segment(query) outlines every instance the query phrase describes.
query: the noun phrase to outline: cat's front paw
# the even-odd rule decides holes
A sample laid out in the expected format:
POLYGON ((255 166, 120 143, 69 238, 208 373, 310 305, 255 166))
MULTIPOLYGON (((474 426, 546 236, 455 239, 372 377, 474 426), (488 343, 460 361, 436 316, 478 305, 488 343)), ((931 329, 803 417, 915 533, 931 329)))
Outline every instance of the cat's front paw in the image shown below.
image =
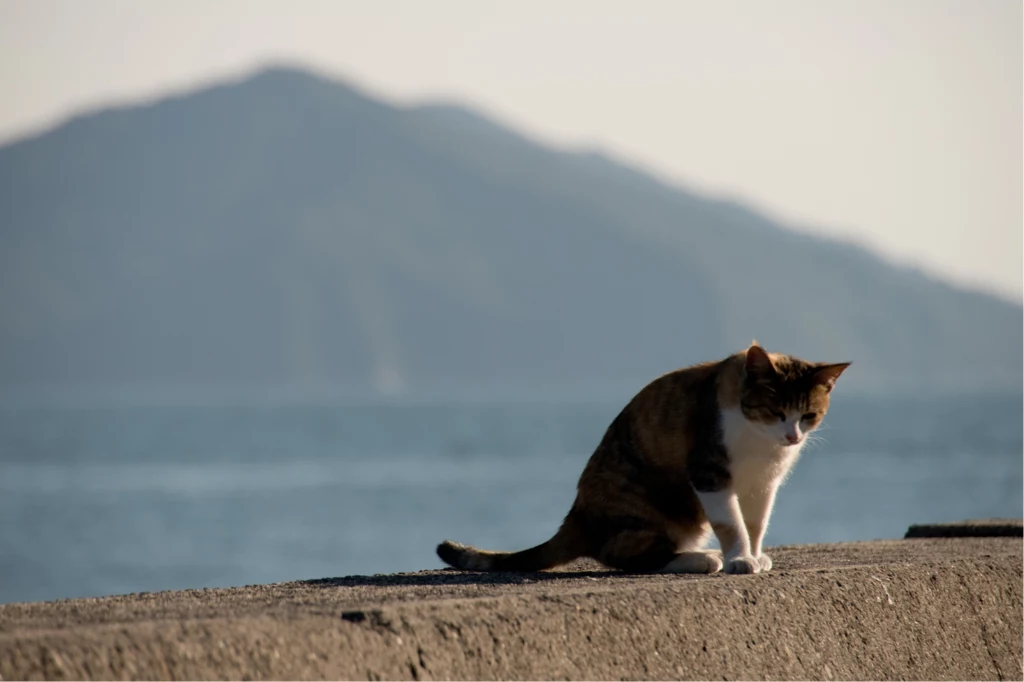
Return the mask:
POLYGON ((756 557, 759 565, 759 572, 763 572, 770 571, 773 566, 772 560, 769 555, 762 553, 756 557))
POLYGON ((752 556, 739 556, 726 561, 725 566, 725 573, 730 574, 754 574, 761 570, 758 559, 752 556))

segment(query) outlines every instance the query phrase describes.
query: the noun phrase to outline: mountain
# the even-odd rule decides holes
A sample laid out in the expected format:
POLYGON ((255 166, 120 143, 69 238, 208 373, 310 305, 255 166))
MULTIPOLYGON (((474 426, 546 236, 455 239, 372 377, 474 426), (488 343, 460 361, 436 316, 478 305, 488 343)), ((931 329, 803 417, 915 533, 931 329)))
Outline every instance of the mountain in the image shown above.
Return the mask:
POLYGON ((666 184, 597 153, 566 153, 543 147, 463 107, 441 104, 401 108, 376 101, 341 83, 295 69, 273 68, 239 80, 146 104, 83 114, 44 134, 0 147, 0 391, 225 388, 266 392, 292 390, 429 391, 471 386, 487 391, 637 386, 668 369, 729 354, 756 337, 765 347, 818 360, 855 362, 843 384, 866 391, 1019 391, 1021 386, 1022 306, 956 287, 890 264, 855 246, 796 233, 736 203, 716 201, 666 184))

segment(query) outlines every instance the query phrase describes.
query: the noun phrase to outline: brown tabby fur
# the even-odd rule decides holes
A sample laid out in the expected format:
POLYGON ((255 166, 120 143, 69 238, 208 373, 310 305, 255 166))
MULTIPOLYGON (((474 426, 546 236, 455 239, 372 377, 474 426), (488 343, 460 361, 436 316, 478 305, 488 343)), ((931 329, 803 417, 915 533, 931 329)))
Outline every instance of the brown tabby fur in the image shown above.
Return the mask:
MULTIPOLYGON (((535 571, 551 568, 583 556, 593 557, 608 566, 632 572, 675 570, 700 572, 715 571, 722 564, 710 565, 697 550, 709 536, 709 522, 696 492, 720 491, 731 486, 730 454, 724 444, 721 411, 739 407, 747 420, 770 423, 779 410, 794 409, 813 415, 808 430, 817 425, 828 410, 831 387, 848 364, 811 363, 786 355, 768 354, 755 343, 748 349, 717 362, 705 363, 673 371, 652 381, 635 396, 610 425, 579 479, 575 502, 555 536, 541 545, 519 552, 487 552, 445 540, 436 550, 441 559, 453 567, 481 571, 535 571)), ((732 545, 734 528, 714 526, 723 548, 732 545)))

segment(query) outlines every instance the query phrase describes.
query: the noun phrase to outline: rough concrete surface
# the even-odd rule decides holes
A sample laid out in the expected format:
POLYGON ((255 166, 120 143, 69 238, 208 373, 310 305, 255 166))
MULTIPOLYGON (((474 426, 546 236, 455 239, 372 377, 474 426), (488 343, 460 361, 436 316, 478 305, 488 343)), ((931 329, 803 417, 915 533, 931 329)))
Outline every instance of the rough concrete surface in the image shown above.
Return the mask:
POLYGON ((771 550, 776 568, 770 573, 746 576, 625 575, 583 560, 556 572, 525 574, 474 574, 448 570, 368 577, 351 577, 226 589, 207 589, 0 606, 0 679, 44 678, 303 679, 309 678, 430 679, 796 678, 814 679, 1022 679, 1022 539, 972 537, 779 547, 771 550))

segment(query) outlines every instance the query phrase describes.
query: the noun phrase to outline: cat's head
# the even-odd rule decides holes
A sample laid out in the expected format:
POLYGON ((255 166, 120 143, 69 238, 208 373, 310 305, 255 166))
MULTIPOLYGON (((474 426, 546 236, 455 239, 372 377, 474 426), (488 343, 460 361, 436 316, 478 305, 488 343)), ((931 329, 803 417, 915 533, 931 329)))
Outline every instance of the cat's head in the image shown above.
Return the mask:
POLYGON ((755 342, 745 351, 744 376, 740 404, 744 417, 768 439, 782 446, 798 445, 820 424, 829 407, 829 395, 837 379, 851 363, 815 363, 784 355, 770 355, 755 342))

